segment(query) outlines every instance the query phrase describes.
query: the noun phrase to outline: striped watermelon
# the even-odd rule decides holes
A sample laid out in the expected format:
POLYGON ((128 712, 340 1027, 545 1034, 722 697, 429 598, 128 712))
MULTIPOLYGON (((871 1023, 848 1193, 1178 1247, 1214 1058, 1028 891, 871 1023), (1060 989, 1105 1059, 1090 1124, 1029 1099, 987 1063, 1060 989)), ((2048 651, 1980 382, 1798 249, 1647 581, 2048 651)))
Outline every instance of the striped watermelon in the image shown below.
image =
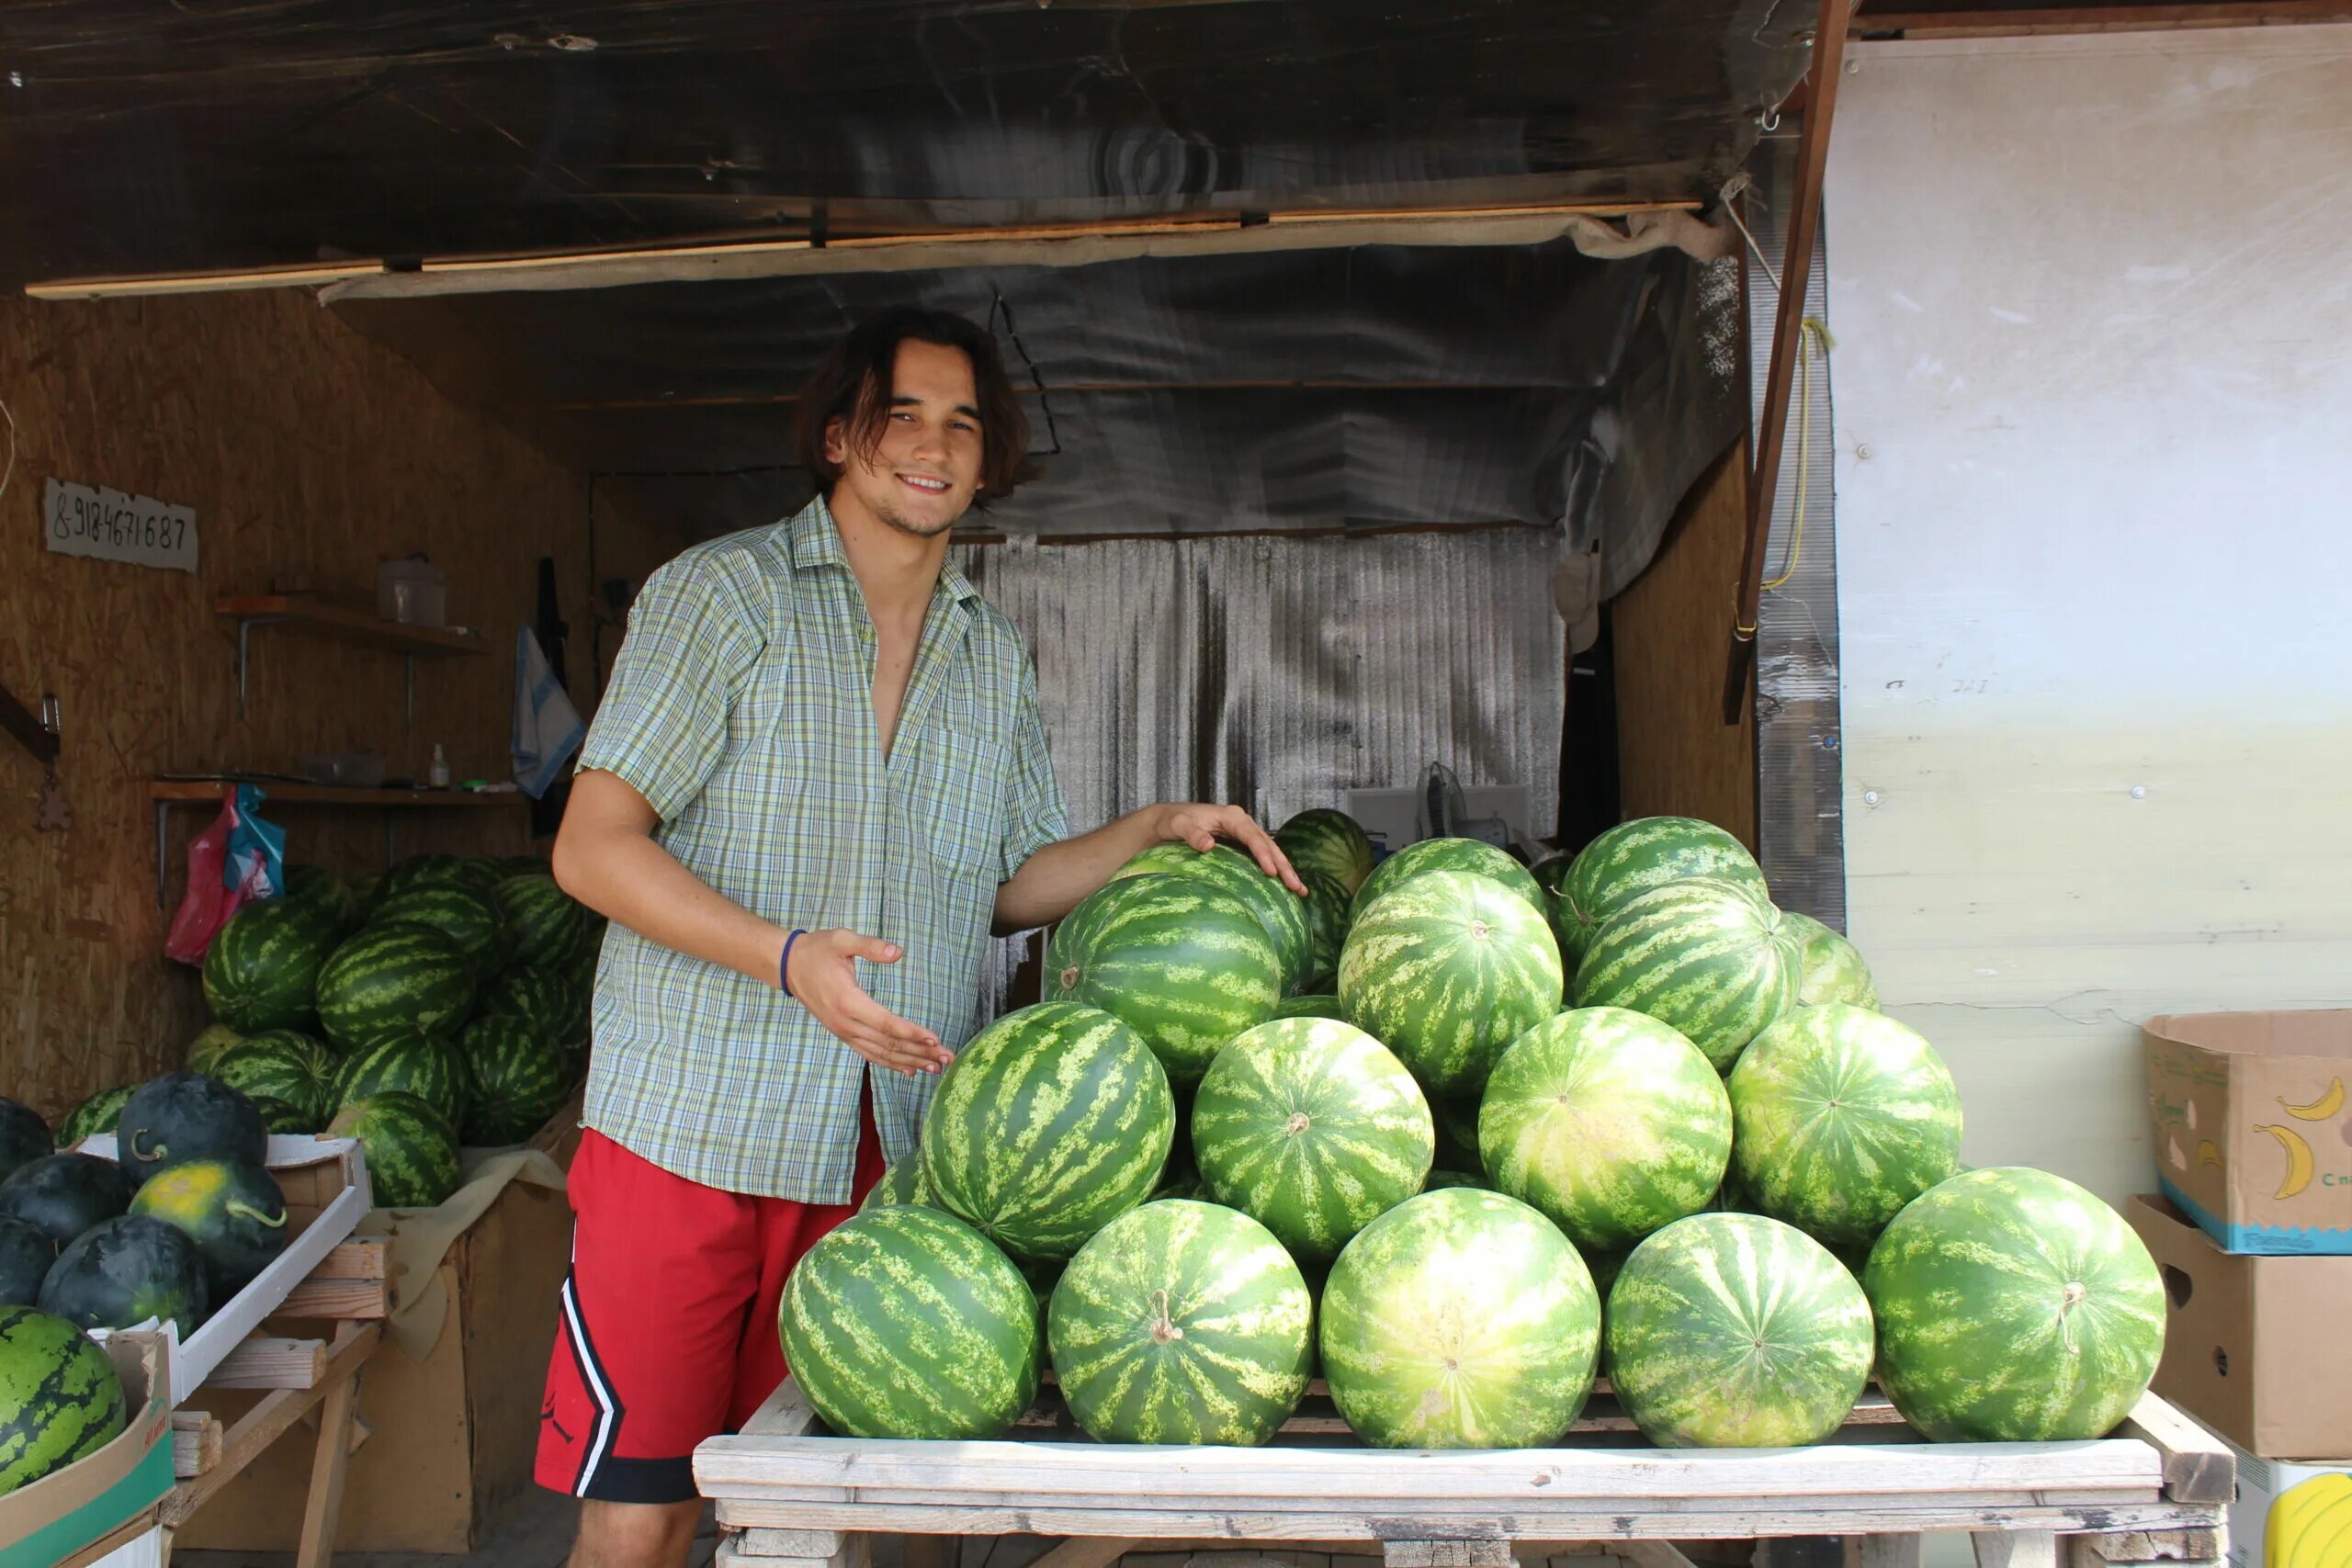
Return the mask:
POLYGON ((1657 816, 1626 821, 1598 835, 1579 852, 1557 886, 1555 911, 1563 948, 1572 964, 1577 962, 1600 926, 1632 900, 1658 887, 1694 879, 1714 879, 1744 888, 1759 901, 1770 902, 1766 882, 1753 857, 1736 837, 1713 824, 1687 817, 1657 816))
POLYGON ((1781 917, 1801 951, 1798 1003, 1810 1007, 1838 1001, 1875 1010, 1879 1004, 1873 979, 1860 954, 1848 940, 1807 914, 1783 910, 1781 917))
POLYGON ((269 1134, 310 1135, 317 1133, 323 1124, 323 1119, 312 1115, 308 1109, 294 1106, 281 1100, 266 1097, 255 1097, 250 1101, 269 1134))
POLYGON ((207 1072, 221 1052, 244 1038, 242 1032, 217 1021, 207 1026, 190 1042, 184 1054, 184 1070, 199 1074, 207 1072))
POLYGON ((309 904, 330 916, 339 938, 358 927, 365 912, 350 885, 332 870, 313 864, 295 864, 285 867, 284 897, 290 902, 309 904))
POLYGON ((1618 1273, 1607 1303, 1609 1365, 1616 1395, 1645 1436, 1661 1447, 1801 1447, 1821 1442, 1841 1426, 1866 1385, 1873 1359, 1873 1328, 1870 1306, 1859 1283, 1827 1250, 1795 1228, 1759 1215, 1717 1213, 1694 1215, 1659 1230, 1634 1251, 1618 1273))
POLYGON ((1035 1293, 1019 1269, 980 1235, 947 1213, 904 1203, 860 1213, 835 1227, 806 1253, 788 1279, 780 1305, 779 1325, 785 1359, 799 1389, 836 1434, 863 1438, 984 1439, 1001 1435, 1028 1408, 1040 1382, 1042 1337, 1035 1293))
POLYGON ((1204 878, 1151 874, 1119 877, 1083 901, 1055 931, 1045 961, 1045 991, 1047 1000, 1081 1004, 1111 1012, 1134 1028, 1175 1081, 1196 1081, 1220 1047, 1240 1032, 1266 1020, 1283 993, 1280 958, 1250 909, 1204 878))
POLYGON ((319 974, 318 1012, 328 1039, 347 1054, 398 1039, 453 1035, 470 1010, 475 992, 472 963, 440 931, 409 924, 366 928, 338 947, 319 974))
POLYGON ((558 969, 574 963, 589 942, 589 910, 561 890, 551 876, 541 872, 510 877, 497 885, 494 898, 508 936, 513 964, 558 969))
POLYGON ((323 1124, 332 1115, 337 1102, 334 1087, 338 1063, 330 1050, 315 1038, 294 1030, 283 1029, 256 1032, 219 1055, 209 1074, 252 1100, 273 1099, 294 1108, 314 1127, 323 1124))
POLYGON ((1297 871, 1318 870, 1338 882, 1351 897, 1374 868, 1374 848, 1366 832, 1354 818, 1337 809, 1318 807, 1301 811, 1285 821, 1272 835, 1297 871))
POLYGON ((374 891, 371 910, 384 900, 414 888, 428 886, 461 886, 488 894, 495 885, 498 875, 493 863, 479 863, 469 859, 437 852, 409 856, 398 862, 380 874, 374 891))
POLYGON ((1319 990, 1335 984, 1338 961, 1350 921, 1351 896, 1339 882, 1318 870, 1309 868, 1299 872, 1310 893, 1306 902, 1310 931, 1309 955, 1300 990, 1319 990))
POLYGON ((2073 1181, 2027 1168, 1994 1168, 1960 1174, 1932 1189, 1896 1214, 1871 1252, 1863 1281, 1879 1326, 1879 1378, 1899 1414, 1926 1438, 1939 1441, 2075 1440, 2106 1437, 2145 1393, 2162 1352, 2167 1308, 2158 1270, 2139 1237, 2112 1209, 2073 1181))
POLYGON ((1332 1258, 1366 1224, 1421 1190, 1435 1147, 1431 1116, 1422 1092, 1402 1063, 1371 1036, 1347 1023, 1317 1019, 1272 1021, 1242 1033, 1218 1054, 1195 1097, 1191 1123, 1194 1156, 1208 1195, 1260 1222, 1295 1255, 1321 1259, 1332 1258))
POLYGON ((486 1147, 516 1144, 534 1136, 564 1105, 577 1081, 569 1049, 516 1020, 493 1017, 473 1021, 463 1032, 457 1051, 464 1067, 465 1091, 461 1096, 458 1122, 462 1144, 486 1147))
POLYGON ((446 1116, 428 1102, 406 1092, 385 1091, 345 1103, 326 1132, 327 1136, 358 1138, 371 1182, 375 1205, 383 1209, 435 1207, 448 1199, 461 1184, 458 1134, 446 1116))
POLYGON ((1795 1003, 1798 955, 1773 907, 1729 882, 1687 881, 1658 887, 1620 907, 1591 937, 1574 976, 1573 995, 1578 1007, 1611 1006, 1647 1013, 1674 1028, 1700 1048, 1719 1071, 1727 1073, 1751 1039, 1795 1003))
POLYGON ((125 1392, 107 1355, 95 1341, 70 1322, 26 1306, 0 1306, 0 1497, 97 1452, 124 1430, 128 1416, 125 1392))
POLYGON ((200 1257, 210 1303, 224 1304, 283 1251, 292 1234, 282 1191, 264 1167, 238 1162, 199 1159, 176 1165, 146 1182, 132 1201, 130 1213, 165 1222, 189 1237, 200 1257))
POLYGON ((1047 1323, 1049 1357, 1072 1415, 1088 1435, 1105 1442, 1257 1446, 1271 1439, 1293 1413, 1306 1386, 1313 1303, 1299 1269, 1271 1231, 1244 1213, 1212 1203, 1179 1200, 1151 1202, 1111 1221, 1071 1259, 1051 1294, 1047 1323))
POLYGON ((572 977, 565 971, 516 964, 506 968, 481 987, 472 1014, 473 1020, 498 1018, 510 1020, 555 1043, 566 1044, 578 1031, 582 1005, 572 977))
POLYGON ((1761 1212, 1797 1226, 1827 1246, 1867 1246, 1907 1202, 1956 1173, 1963 1120, 1959 1094, 1949 1070, 1930 1043, 1897 1021, 1857 1007, 1834 1003, 1788 1011, 1744 1052, 1729 1078, 1740 1186, 1761 1212))
POLYGON ((486 978, 506 964, 512 955, 504 920, 497 899, 489 892, 454 885, 435 884, 407 888, 382 898, 368 919, 370 929, 388 929, 403 925, 420 926, 445 936, 467 960, 476 978, 486 978))
POLYGON ((1549 900, 1528 869, 1507 852, 1483 841, 1462 838, 1441 838, 1421 840, 1402 849, 1380 863, 1356 890, 1351 918, 1361 919, 1375 897, 1429 872, 1448 871, 1478 874, 1498 882, 1549 920, 1549 900))
POLYGON ((1070 1003, 1050 1002, 1011 1012, 971 1039, 942 1075, 921 1138, 924 1176, 943 1207, 973 1224, 1018 1260, 1067 1258, 1106 1223, 1147 1199, 1167 1160, 1174 1132, 1174 1103, 1160 1066, 1135 1032, 1108 1012, 1070 1003))
POLYGON ((1423 1193, 1389 1211, 1361 1232, 1332 1266, 1321 1297, 1320 1352, 1324 1376, 1340 1413, 1358 1435, 1375 1446, 1438 1449, 1541 1447, 1566 1432, 1582 1407, 1593 1382, 1600 1328, 1600 1303, 1584 1263, 1558 1230, 1534 1210, 1506 1196, 1472 1188, 1449 1188, 1423 1193))
POLYGON ((923 1174, 921 1156, 917 1153, 889 1166, 858 1207, 860 1212, 903 1204, 939 1206, 923 1174))
POLYGON ((1481 1089, 1497 1056, 1525 1030, 1561 1009, 1562 970, 1555 939, 1544 919, 1528 902, 1494 879, 1463 872, 1424 871, 1361 909, 1342 952, 1338 990, 1350 1021, 1393 1050, 1430 1092, 1442 1095, 1474 1094, 1481 1089))
POLYGON ((433 1038, 395 1039, 355 1053, 342 1062, 333 1086, 333 1100, 337 1109, 390 1090, 411 1094, 425 1101, 455 1128, 471 1088, 466 1061, 456 1046, 433 1038))
POLYGON ((201 970, 206 1002, 217 1018, 242 1032, 303 1024, 313 1015, 315 991, 322 966, 335 949, 341 934, 333 915, 311 904, 276 898, 247 904, 221 927, 206 953, 201 970))
POLYGON ((1195 878, 1235 897, 1250 909, 1275 950, 1284 995, 1306 989, 1310 975, 1313 938, 1307 902, 1258 867, 1254 858, 1226 843, 1204 854, 1180 841, 1164 841, 1143 852, 1114 874, 1114 880, 1149 874, 1170 874, 1195 878))
POLYGON ((73 1150, 92 1135, 114 1132, 119 1124, 121 1111, 137 1086, 125 1085, 101 1090, 86 1099, 71 1110, 57 1128, 56 1144, 60 1150, 73 1150))
POLYGON ((1732 1108, 1721 1079, 1706 1058, 1682 1036, 1652 1018, 1615 1008, 1574 1009, 1535 1024, 1503 1054, 1488 1081, 1477 1122, 1482 1165, 1497 1190, 1538 1208, 1583 1251, 1626 1248, 1650 1233, 1706 1207, 1721 1184, 1733 1141, 1732 1108))
POLYGON ((1345 1014, 1335 993, 1311 993, 1285 998, 1277 1004, 1269 1020, 1294 1019, 1328 1019, 1345 1021, 1345 1014))

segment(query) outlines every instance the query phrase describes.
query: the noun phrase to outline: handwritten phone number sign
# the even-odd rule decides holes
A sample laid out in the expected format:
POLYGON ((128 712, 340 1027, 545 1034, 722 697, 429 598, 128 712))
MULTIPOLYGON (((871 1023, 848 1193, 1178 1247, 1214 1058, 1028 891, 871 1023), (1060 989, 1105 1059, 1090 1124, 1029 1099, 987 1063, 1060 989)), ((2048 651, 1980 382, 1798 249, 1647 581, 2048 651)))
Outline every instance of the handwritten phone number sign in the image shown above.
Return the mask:
POLYGON ((49 551, 193 572, 198 568, 198 533, 193 508, 167 504, 151 497, 129 495, 107 487, 91 487, 53 479, 47 479, 42 517, 43 534, 49 551))

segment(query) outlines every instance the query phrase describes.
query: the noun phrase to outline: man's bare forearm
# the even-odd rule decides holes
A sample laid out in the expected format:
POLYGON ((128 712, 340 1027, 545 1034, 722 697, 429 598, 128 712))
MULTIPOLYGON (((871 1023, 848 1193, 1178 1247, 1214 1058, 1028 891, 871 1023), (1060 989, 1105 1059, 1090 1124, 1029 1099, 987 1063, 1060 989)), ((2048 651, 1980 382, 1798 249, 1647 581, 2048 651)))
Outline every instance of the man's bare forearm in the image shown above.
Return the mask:
POLYGON ((574 898, 652 942, 776 986, 786 931, 723 897, 689 872, 648 834, 625 826, 576 824, 567 820, 555 846, 552 869, 560 886, 574 898))
POLYGON ((1092 893, 1106 884, 1122 864, 1163 839, 1165 806, 1152 806, 1122 817, 1085 835, 1049 845, 1033 853, 1012 880, 1001 885, 995 903, 994 931, 1001 935, 1056 923, 1092 893))

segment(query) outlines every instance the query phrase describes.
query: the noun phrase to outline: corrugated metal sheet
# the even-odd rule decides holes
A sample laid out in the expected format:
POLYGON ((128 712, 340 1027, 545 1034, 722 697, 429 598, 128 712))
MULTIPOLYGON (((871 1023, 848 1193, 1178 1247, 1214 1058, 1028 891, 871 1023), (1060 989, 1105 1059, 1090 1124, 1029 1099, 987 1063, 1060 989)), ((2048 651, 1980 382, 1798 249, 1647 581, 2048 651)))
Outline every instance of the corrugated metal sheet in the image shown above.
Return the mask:
MULTIPOLYGON (((1555 529, 1514 528, 1339 538, 1258 537, 960 547, 957 559, 983 592, 1023 630, 1037 665, 1043 716, 1075 831, 1159 800, 1205 799, 1243 804, 1271 826, 1307 806, 1337 805, 1349 786, 1416 785, 1430 762, 1445 762, 1465 785, 1520 784, 1530 790, 1532 832, 1547 834, 1556 820, 1565 646, 1548 581, 1559 537, 1555 529)), ((1001 987, 1018 955, 1002 953, 991 987, 1001 987)))

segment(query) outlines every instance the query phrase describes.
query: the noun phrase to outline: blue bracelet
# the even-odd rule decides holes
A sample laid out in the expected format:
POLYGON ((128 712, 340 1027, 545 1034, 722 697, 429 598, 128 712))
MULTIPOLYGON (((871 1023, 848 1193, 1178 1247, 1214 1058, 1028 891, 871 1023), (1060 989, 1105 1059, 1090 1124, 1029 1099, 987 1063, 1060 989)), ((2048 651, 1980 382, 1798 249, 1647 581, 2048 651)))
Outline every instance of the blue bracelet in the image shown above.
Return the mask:
POLYGON ((779 963, 779 985, 788 998, 794 996, 788 978, 788 963, 793 945, 801 935, 807 934, 803 929, 795 929, 788 935, 779 963))

